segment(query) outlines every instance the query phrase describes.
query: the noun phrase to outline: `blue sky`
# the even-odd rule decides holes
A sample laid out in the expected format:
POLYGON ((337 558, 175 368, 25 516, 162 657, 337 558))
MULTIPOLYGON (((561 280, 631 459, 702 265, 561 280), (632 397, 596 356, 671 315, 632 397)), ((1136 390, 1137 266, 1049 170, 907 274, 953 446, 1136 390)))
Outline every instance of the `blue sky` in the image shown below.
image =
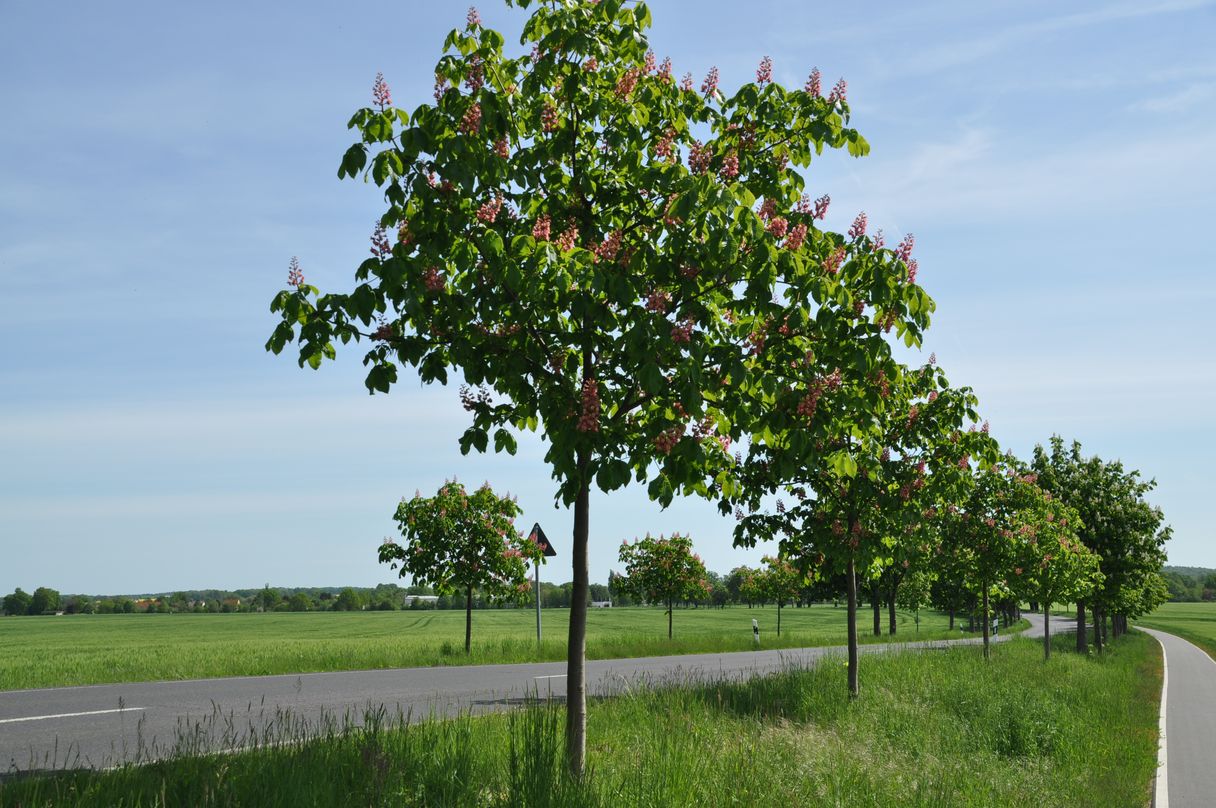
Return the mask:
MULTIPOLYGON (((520 497, 525 526, 539 519, 561 554, 546 577, 568 580, 570 514, 555 508, 541 444, 525 442, 518 456, 460 456, 456 443, 465 421, 454 390, 403 383, 389 396, 366 396, 357 350, 313 373, 261 349, 274 322, 266 307, 298 254, 311 284, 344 290, 365 254, 380 200, 371 185, 335 179, 351 111, 368 103, 374 73, 384 71, 399 105, 409 108, 429 98, 439 45, 448 29, 463 24, 466 3, 188 4, 145 2, 61 5, 13 1, 0 8, 0 203, 0 345, 0 591, 39 586, 98 593, 217 587, 370 584, 394 579, 374 558, 399 496, 435 489, 449 476, 509 489, 520 497)), ((799 86, 812 66, 848 79, 855 124, 873 145, 870 158, 827 155, 810 172, 810 189, 834 199, 829 224, 842 230, 860 208, 891 237, 915 231, 922 282, 940 305, 927 341, 955 382, 975 387, 996 437, 1021 455, 1056 432, 1158 478, 1155 497, 1177 532, 1168 549, 1172 563, 1216 566, 1211 502, 1216 373, 1210 330, 1216 301, 1211 221, 1216 210, 1216 8, 1209 2, 802 3, 656 0, 651 44, 699 79, 716 64, 727 88, 749 79, 762 55, 772 55, 777 80, 799 86)), ((592 498, 592 576, 604 580, 620 540, 649 532, 689 531, 711 568, 723 571, 761 555, 730 548, 731 527, 705 502, 679 502, 662 512, 638 490, 592 498)), ((516 41, 523 15, 487 1, 484 21, 516 41)))

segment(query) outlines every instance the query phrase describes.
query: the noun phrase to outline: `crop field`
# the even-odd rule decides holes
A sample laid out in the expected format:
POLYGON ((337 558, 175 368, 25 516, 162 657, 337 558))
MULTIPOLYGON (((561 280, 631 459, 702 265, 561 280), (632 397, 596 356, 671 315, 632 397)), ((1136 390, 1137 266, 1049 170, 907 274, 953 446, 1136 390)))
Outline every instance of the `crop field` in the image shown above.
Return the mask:
POLYGON ((0 805, 164 806, 195 805, 319 806, 323 805, 598 806, 936 806, 998 808, 1147 805, 1155 766, 1161 661, 1158 645, 1138 631, 1115 640, 1101 656, 1071 654, 1072 638, 1062 637, 1051 660, 1043 661, 1037 641, 1017 639, 997 647, 987 664, 976 647, 865 658, 860 699, 846 699, 845 671, 837 659, 747 682, 695 682, 656 691, 641 690, 588 705, 589 771, 578 783, 565 778, 561 761, 563 711, 549 707, 404 726, 376 718, 358 728, 331 725, 306 736, 262 738, 260 748, 237 754, 195 755, 104 772, 76 772, 0 783, 0 805))
POLYGON ((1209 655, 1216 659, 1216 603, 1193 602, 1191 603, 1165 603, 1149 615, 1137 621, 1138 624, 1170 632, 1186 639, 1205 650, 1209 655))
MULTIPOLYGON (((339 612, 242 614, 88 615, 0 618, 0 690, 103 683, 439 665, 501 663, 565 659, 568 612, 562 608, 543 611, 544 643, 538 648, 535 637, 535 613, 527 609, 474 611, 472 654, 463 653, 464 611, 339 612)), ((777 608, 676 609, 673 640, 668 641, 666 612, 658 608, 592 609, 588 617, 588 657, 605 658, 748 650, 753 648, 751 619, 760 622, 762 648, 792 647, 843 644, 846 638, 845 608, 828 605, 782 609, 782 637, 776 637, 777 608)), ((912 613, 900 612, 898 640, 942 638, 948 625, 946 616, 922 610, 918 635, 912 613)), ((869 611, 858 615, 862 641, 873 641, 869 611)))

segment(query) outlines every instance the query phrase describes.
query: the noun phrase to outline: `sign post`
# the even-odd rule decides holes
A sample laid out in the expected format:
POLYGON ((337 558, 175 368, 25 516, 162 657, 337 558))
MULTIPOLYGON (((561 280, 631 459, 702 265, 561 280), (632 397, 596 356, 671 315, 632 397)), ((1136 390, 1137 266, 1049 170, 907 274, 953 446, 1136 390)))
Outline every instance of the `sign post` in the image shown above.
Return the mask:
MULTIPOLYGON (((541 550, 543 557, 556 557, 556 552, 549 541, 538 523, 535 523, 529 534, 528 539, 536 543, 541 550)), ((535 562, 535 591, 536 613, 536 630, 538 646, 541 642, 542 638, 541 607, 541 594, 539 570, 540 564, 539 557, 535 562)))

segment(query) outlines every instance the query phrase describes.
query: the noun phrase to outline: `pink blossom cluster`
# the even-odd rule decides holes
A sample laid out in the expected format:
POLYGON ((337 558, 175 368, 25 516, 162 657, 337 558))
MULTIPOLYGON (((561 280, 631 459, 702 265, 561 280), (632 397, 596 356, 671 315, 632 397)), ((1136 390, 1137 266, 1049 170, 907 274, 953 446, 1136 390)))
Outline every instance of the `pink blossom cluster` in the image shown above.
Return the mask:
POLYGON ((770 219, 775 215, 777 203, 774 198, 766 198, 760 207, 757 213, 758 216, 766 221, 770 219))
POLYGON ((469 28, 477 27, 481 26, 482 22, 479 12, 476 7, 470 6, 467 13, 467 24, 469 28))
POLYGON ((491 398, 489 392, 484 389, 479 387, 475 391, 466 385, 462 385, 459 390, 459 395, 463 408, 467 411, 474 411, 480 407, 485 407, 489 405, 491 398))
POLYGON ((829 256, 824 263, 824 267, 828 274, 833 275, 837 274, 844 261, 846 254, 844 247, 837 247, 829 256))
POLYGON ((290 260, 289 267, 288 285, 298 288, 304 285, 304 276, 300 267, 298 257, 294 256, 290 260))
POLYGON ((483 62, 480 56, 475 54, 470 57, 468 69, 465 79, 465 85, 472 93, 476 93, 481 90, 485 83, 484 76, 484 67, 483 62))
POLYGON ((766 84, 772 81, 772 70, 773 66, 772 59, 766 55, 761 61, 756 73, 756 83, 760 85, 766 84))
POLYGON ((391 325, 386 322, 381 322, 376 330, 372 335, 373 340, 388 342, 395 336, 391 325))
POLYGON ((566 252, 576 247, 578 236, 578 231, 577 226, 572 220, 568 225, 567 229, 560 234, 555 242, 560 251, 566 252))
POLYGON ((496 196, 483 203, 479 208, 476 215, 478 219, 486 223, 493 223, 496 219, 503 205, 503 198, 496 196))
POLYGON ((915 236, 910 233, 905 235, 903 239, 896 249, 895 256, 898 260, 906 262, 909 260, 915 243, 915 236))
POLYGON ((475 103, 466 112, 458 128, 463 134, 475 134, 480 128, 482 113, 480 105, 475 103))
POLYGON ((711 96, 717 92, 719 81, 719 73, 718 68, 714 65, 710 70, 702 84, 701 91, 706 97, 711 96))
POLYGON ((444 276, 434 265, 427 267, 423 274, 423 282, 427 290, 434 292, 442 291, 446 286, 446 280, 444 276))
POLYGON ((786 240, 784 245, 786 249, 793 251, 800 249, 804 242, 808 231, 807 225, 803 223, 795 226, 790 232, 789 236, 786 240))
POLYGON ((679 86, 682 91, 689 92, 693 91, 695 84, 693 76, 691 72, 686 72, 680 82, 679 86))
POLYGON ((665 160, 672 161, 675 155, 674 140, 675 134, 674 130, 667 129, 655 145, 655 153, 657 157, 665 160))
POLYGON ((846 102, 847 83, 845 79, 841 77, 836 84, 829 95, 828 100, 831 103, 842 103, 846 102))
POLYGON ((723 452, 729 454, 732 441, 731 437, 728 435, 716 435, 716 440, 723 452))
POLYGON ((690 318, 685 318, 671 328, 671 337, 674 342, 678 344, 686 344, 690 343, 694 329, 694 321, 690 318))
POLYGON ((378 72, 373 87, 373 100, 382 110, 392 104, 391 94, 390 89, 381 72, 378 72))
POLYGON ((537 219, 532 230, 532 236, 539 241, 547 241, 550 239, 551 227, 551 219, 548 214, 544 214, 537 219))
POLYGON ((581 413, 577 425, 578 432, 599 432, 600 406, 598 384, 594 378, 586 378, 583 383, 581 393, 581 413))
POLYGON ((966 469, 970 463, 970 459, 969 455, 963 455, 958 462, 958 468, 962 469, 966 469))
POLYGON ((739 159, 736 153, 731 153, 724 159, 720 174, 723 179, 730 180, 739 176, 739 159))
POLYGON ((874 379, 875 383, 879 391, 880 397, 884 399, 888 398, 890 394, 890 382, 883 370, 879 370, 874 379))
POLYGON ((915 259, 911 259, 908 263, 908 275, 907 280, 909 284, 915 284, 917 279, 918 269, 918 261, 915 259))
POLYGON ((786 513, 786 507, 782 499, 778 498, 776 502, 776 509, 777 513, 782 514, 786 513))
POLYGON ((882 250, 885 245, 885 238, 883 230, 879 229, 872 238, 871 249, 874 253, 882 250))
POLYGON ((647 297, 646 308, 653 313, 664 314, 669 308, 671 301, 671 296, 668 292, 660 290, 656 290, 647 297))
POLYGON ((546 103, 542 111, 542 127, 545 132, 554 132, 558 127, 558 113, 556 107, 550 103, 546 103))
POLYGON ((582 69, 587 72, 596 72, 598 69, 598 60, 594 57, 590 57, 582 64, 582 69))
POLYGON ((825 217, 831 201, 829 195, 825 194, 825 195, 815 200, 813 215, 813 218, 821 220, 825 217))
POLYGON ((660 66, 657 75, 660 80, 667 82, 672 79, 673 71, 673 64, 670 57, 665 57, 660 66))
POLYGON ((643 74, 648 75, 655 72, 657 67, 657 56, 653 50, 648 50, 644 59, 643 74))
POLYGON ((889 447, 884 447, 880 455, 882 462, 889 462, 891 457, 891 452, 889 447))
MULTIPOLYGON (((788 220, 783 217, 774 217, 767 226, 767 230, 775 239, 780 240, 784 238, 788 231, 788 220)), ((803 227, 805 231, 805 225, 803 227)))
POLYGON ((494 150, 497 155, 504 160, 509 158, 510 154, 508 140, 504 137, 497 140, 494 145, 494 150))
POLYGON ((694 140, 690 148, 688 161, 690 171, 695 174, 704 173, 709 167, 712 157, 712 147, 708 145, 704 145, 698 140, 694 140))
POLYGON ((375 257, 382 260, 391 255, 391 247, 385 229, 381 223, 377 222, 370 238, 371 244, 370 252, 375 257))
POLYGON ((813 97, 819 97, 821 94, 821 73, 816 66, 811 72, 804 87, 805 91, 813 97))
POLYGON ((446 77, 439 73, 435 73, 434 98, 436 102, 440 101, 448 88, 448 81, 446 77))
POLYGON ((853 239, 858 239, 865 235, 867 225, 867 217, 864 211, 858 214, 848 232, 849 237, 853 239))
POLYGON ((635 91, 641 72, 637 67, 631 67, 621 76, 616 85, 615 92, 618 98, 626 99, 635 91))
POLYGON ((409 224, 407 221, 403 221, 399 224, 397 234, 399 243, 404 246, 410 245, 413 241, 413 236, 409 228, 409 224))
POLYGON ((919 407, 915 405, 912 405, 909 410, 907 421, 909 427, 913 425, 919 416, 919 407))
POLYGON ((659 452, 665 455, 670 453, 675 447, 683 436, 686 428, 684 424, 677 424, 661 432, 654 440, 654 445, 659 452))
POLYGON ((622 232, 618 229, 609 234, 602 242, 592 247, 592 251, 598 258, 609 261, 615 260, 620 250, 622 239, 622 232))
POLYGON ((989 434, 990 430, 990 426, 989 421, 985 420, 982 425, 980 431, 984 434, 989 434))

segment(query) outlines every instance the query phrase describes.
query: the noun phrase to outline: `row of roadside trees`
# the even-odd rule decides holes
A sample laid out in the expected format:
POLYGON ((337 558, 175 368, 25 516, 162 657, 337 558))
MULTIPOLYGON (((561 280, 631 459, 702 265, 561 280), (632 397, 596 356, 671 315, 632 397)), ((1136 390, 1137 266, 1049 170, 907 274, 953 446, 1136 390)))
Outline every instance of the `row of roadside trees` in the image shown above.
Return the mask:
MULTIPOLYGON (((1108 518, 1065 491, 1084 480, 1005 457, 978 420, 973 392, 952 385, 933 361, 914 367, 897 360, 892 343, 918 348, 935 305, 919 283, 910 234, 892 248, 861 213, 844 234, 823 227, 830 199, 807 193, 806 168, 828 148, 863 157, 870 147, 851 123, 844 80, 825 92, 816 69, 801 89, 775 84, 771 60, 763 59, 753 80, 727 95, 715 69, 698 85, 648 50, 648 6, 616 0, 507 1, 530 10, 517 55, 471 10, 465 27, 450 32, 436 70, 435 99, 410 110, 394 106, 387 84, 378 77, 372 103, 349 121, 359 138, 343 156, 338 176, 366 176, 384 191, 385 208, 350 292, 329 294, 309 285, 294 258, 286 288, 271 303, 280 320, 266 347, 276 353, 298 342, 300 364, 318 368, 341 344, 366 340, 367 390, 387 393, 407 366, 427 383, 463 378, 461 401, 471 418, 460 449, 515 453, 519 432, 541 432, 558 502, 573 509, 572 590, 567 677, 567 764, 576 775, 585 767, 585 656, 590 492, 640 484, 663 506, 679 495, 706 496, 737 517, 736 544, 774 541, 797 576, 843 577, 849 618, 849 694, 858 695, 857 587, 878 580, 895 592, 932 567, 947 590, 979 600, 985 619, 995 600, 1025 589, 1048 601, 1070 594, 1118 622, 1152 599, 1151 552, 1124 558, 1111 530, 1150 530, 1146 522, 1108 518)), ((493 568, 504 589, 534 552, 511 525, 512 508, 495 504, 472 530, 482 550, 454 563, 493 568)), ((433 545, 445 542, 447 513, 417 513, 405 502, 397 512, 405 542, 382 545, 381 557, 423 575, 447 575, 433 545)), ((1125 502, 1136 488, 1120 482, 1102 502, 1125 502)), ((439 494, 459 509, 464 491, 439 494)))

